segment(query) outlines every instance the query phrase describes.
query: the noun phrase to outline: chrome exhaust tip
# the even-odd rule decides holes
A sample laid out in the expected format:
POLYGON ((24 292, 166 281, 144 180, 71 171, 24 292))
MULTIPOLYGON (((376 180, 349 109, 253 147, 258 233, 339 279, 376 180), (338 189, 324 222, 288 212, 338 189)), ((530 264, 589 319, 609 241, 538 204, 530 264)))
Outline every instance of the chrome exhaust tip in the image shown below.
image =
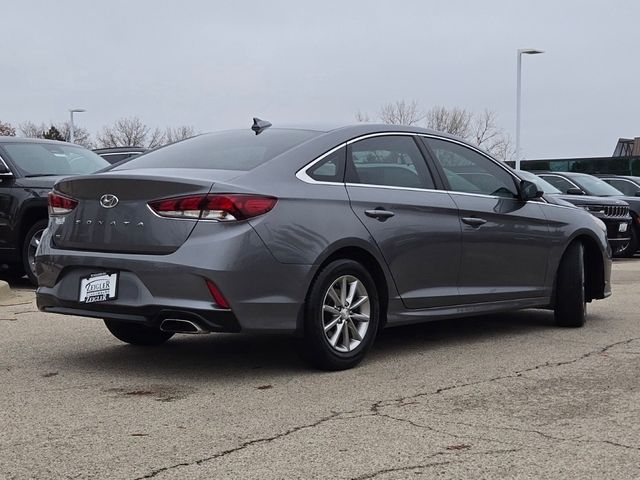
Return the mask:
POLYGON ((210 333, 209 331, 204 329, 197 324, 189 320, 181 319, 177 319, 167 318, 162 321, 160 325, 160 330, 166 332, 173 333, 196 334, 203 334, 210 333))

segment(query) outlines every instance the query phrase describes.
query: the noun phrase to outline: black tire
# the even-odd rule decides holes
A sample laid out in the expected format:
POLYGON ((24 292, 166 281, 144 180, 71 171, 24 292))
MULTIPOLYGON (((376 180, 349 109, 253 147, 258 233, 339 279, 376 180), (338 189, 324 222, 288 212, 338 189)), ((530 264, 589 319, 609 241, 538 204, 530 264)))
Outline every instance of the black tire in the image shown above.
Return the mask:
POLYGON ((578 328, 584 325, 586 317, 585 275, 584 270, 584 249, 582 243, 578 242, 574 242, 568 247, 562 259, 557 273, 556 284, 555 313, 555 320, 557 325, 563 327, 578 328))
POLYGON ((22 257, 23 267, 26 274, 31 283, 35 286, 38 286, 37 278, 35 271, 34 256, 36 243, 39 243, 42 232, 47 228, 48 220, 44 219, 38 221, 31 226, 24 238, 22 248, 22 257))
POLYGON ((173 333, 163 331, 141 325, 125 322, 104 319, 105 324, 110 333, 123 342, 134 345, 141 346, 156 346, 164 343, 172 337, 173 333))
POLYGON ((346 259, 342 259, 331 262, 321 270, 310 287, 305 304, 303 334, 298 340, 298 349, 301 356, 315 367, 325 370, 341 370, 351 368, 360 363, 375 340, 380 318, 380 303, 375 282, 367 270, 358 262, 346 259), (333 287, 345 286, 345 303, 332 301, 336 297, 341 298, 343 289, 337 290, 333 287), (353 289, 354 294, 349 305, 348 295, 353 289), (325 311, 325 304, 336 312, 325 311), (325 332, 325 326, 334 325, 325 332), (368 321, 363 320, 368 316, 368 321))
POLYGON ((635 226, 635 220, 630 226, 630 232, 629 230, 630 239, 629 243, 624 246, 623 248, 619 248, 614 252, 613 256, 617 258, 629 258, 634 256, 639 247, 639 239, 640 235, 637 231, 637 229, 635 226))

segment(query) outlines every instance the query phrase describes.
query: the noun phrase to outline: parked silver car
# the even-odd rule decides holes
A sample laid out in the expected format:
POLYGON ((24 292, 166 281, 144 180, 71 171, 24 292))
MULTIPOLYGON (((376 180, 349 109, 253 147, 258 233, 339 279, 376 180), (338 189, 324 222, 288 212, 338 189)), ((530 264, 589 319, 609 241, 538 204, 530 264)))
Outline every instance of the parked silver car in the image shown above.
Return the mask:
POLYGON ((586 302, 610 295, 610 252, 603 223, 582 209, 546 202, 534 183, 521 180, 511 169, 457 138, 419 128, 363 124, 330 129, 268 128, 270 124, 256 119, 253 128, 202 135, 141 155, 102 173, 59 181, 50 196, 50 221, 37 253, 38 305, 42 311, 104 319, 109 330, 122 341, 140 345, 158 345, 177 333, 260 331, 296 333, 304 356, 323 369, 343 369, 356 365, 370 348, 380 327, 532 307, 554 308, 558 325, 577 327, 585 322, 586 302))

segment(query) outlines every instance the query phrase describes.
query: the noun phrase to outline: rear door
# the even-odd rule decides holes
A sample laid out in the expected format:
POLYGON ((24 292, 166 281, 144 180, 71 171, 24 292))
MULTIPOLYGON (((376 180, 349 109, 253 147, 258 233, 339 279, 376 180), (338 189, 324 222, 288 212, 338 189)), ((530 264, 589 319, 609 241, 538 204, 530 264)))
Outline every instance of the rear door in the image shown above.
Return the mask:
POLYGON ((427 137, 423 139, 430 148, 443 178, 448 182, 451 196, 459 209, 462 231, 462 255, 459 285, 462 302, 473 303, 545 296, 544 288, 547 271, 549 244, 549 227, 539 202, 535 201, 524 202, 519 197, 516 180, 508 171, 486 156, 459 143, 441 139, 427 137))
POLYGON ((352 209, 368 230, 380 249, 389 267, 402 300, 408 308, 423 308, 455 304, 458 295, 457 280, 460 265, 461 231, 456 206, 447 192, 435 190, 433 178, 413 135, 384 134, 371 136, 349 143, 347 155, 346 184, 352 209))

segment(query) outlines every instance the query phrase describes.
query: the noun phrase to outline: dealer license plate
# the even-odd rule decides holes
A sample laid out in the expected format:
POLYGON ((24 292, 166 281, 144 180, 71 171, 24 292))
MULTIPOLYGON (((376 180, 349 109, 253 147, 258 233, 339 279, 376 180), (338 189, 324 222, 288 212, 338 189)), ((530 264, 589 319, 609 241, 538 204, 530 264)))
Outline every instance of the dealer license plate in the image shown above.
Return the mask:
POLYGON ((117 289, 118 273, 96 273, 89 276, 81 278, 79 301, 85 303, 92 303, 105 301, 115 299, 117 294, 117 289))

